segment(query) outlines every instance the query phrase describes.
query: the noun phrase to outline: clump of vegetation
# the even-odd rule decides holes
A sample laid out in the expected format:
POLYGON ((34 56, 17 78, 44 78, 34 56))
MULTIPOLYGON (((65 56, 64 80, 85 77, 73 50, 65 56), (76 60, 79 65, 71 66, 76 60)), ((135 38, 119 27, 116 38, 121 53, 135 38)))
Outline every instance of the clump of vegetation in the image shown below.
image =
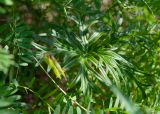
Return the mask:
POLYGON ((160 96, 159 73, 160 63, 159 59, 160 55, 159 43, 160 23, 159 24, 160 1, 142 0, 139 1, 135 0, 65 0, 61 1, 57 0, 22 0, 18 1, 10 0, 1 0, 0 3, 0 86, 0 114, 51 114, 127 114, 156 114, 160 113, 160 96))

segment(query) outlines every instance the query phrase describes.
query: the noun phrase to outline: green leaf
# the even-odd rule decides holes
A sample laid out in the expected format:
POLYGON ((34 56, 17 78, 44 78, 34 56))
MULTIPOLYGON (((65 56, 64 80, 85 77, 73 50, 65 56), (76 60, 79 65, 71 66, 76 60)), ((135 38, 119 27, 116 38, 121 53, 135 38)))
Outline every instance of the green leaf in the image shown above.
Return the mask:
POLYGON ((19 114, 21 113, 17 111, 12 109, 0 109, 0 114, 19 114))
POLYGON ((45 62, 49 65, 57 77, 60 79, 62 78, 61 75, 65 77, 64 71, 63 70, 60 65, 53 56, 49 55, 46 55, 44 58, 45 62))
POLYGON ((68 114, 73 114, 73 107, 71 105, 68 111, 68 114))
POLYGON ((56 107, 55 112, 54 110, 54 114, 60 114, 61 107, 59 103, 56 107))
POLYGON ((0 108, 7 107, 13 104, 13 101, 8 99, 3 98, 3 100, 1 97, 0 102, 0 108))
POLYGON ((13 55, 11 55, 5 50, 0 48, 0 71, 2 71, 6 74, 10 66, 14 64, 13 57, 13 55))
POLYGON ((68 108, 67 105, 63 108, 62 113, 62 114, 66 114, 68 108))
POLYGON ((82 113, 80 108, 78 107, 75 109, 77 110, 77 114, 81 114, 82 113))
POLYGON ((0 0, 0 3, 3 3, 5 5, 10 5, 8 6, 13 5, 13 1, 11 0, 0 0))
MULTIPOLYGON (((5 14, 6 13, 6 9, 2 7, 0 7, 0 14, 5 14)), ((0 29, 1 31, 1 27, 0 29)))

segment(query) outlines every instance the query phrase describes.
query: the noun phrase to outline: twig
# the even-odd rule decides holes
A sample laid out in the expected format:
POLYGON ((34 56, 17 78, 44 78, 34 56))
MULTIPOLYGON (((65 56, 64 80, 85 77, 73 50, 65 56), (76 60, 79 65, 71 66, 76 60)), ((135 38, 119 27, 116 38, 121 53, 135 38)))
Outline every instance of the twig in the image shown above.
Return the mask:
MULTIPOLYGON (((19 86, 17 87, 22 88, 26 90, 28 90, 33 93, 38 97, 45 103, 46 103, 47 107, 48 105, 49 107, 53 112, 54 110, 50 104, 43 100, 43 98, 36 92, 29 88, 28 87, 19 85, 19 86)), ((28 92, 27 91, 27 93, 28 93, 28 92)))
MULTIPOLYGON (((43 67, 39 61, 38 61, 36 57, 33 56, 33 57, 40 66, 42 69, 51 80, 58 88, 66 97, 67 95, 67 93, 57 84, 47 72, 43 67)), ((82 109, 88 113, 88 110, 85 108, 75 100, 71 99, 73 98, 69 96, 69 100, 70 99, 75 103, 82 109)))

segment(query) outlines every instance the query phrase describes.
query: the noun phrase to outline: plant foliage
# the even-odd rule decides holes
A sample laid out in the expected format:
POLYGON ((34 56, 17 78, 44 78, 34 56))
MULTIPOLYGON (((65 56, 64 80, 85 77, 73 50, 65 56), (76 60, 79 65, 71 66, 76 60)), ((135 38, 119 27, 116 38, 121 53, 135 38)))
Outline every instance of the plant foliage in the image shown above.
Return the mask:
POLYGON ((160 4, 159 0, 98 0, 65 0, 61 1, 57 0, 22 0, 18 1, 10 0, 1 0, 0 3, 0 114, 17 114, 21 113, 26 114, 99 114, 160 114, 160 99, 159 70, 160 66, 159 55, 160 50, 159 47, 159 32, 160 25, 159 20, 160 4))

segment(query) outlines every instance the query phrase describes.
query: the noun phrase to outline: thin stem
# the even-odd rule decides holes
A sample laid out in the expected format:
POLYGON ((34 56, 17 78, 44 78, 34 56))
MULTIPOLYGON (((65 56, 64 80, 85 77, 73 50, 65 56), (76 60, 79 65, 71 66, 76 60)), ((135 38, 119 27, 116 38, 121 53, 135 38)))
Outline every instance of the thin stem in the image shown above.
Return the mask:
POLYGON ((67 95, 67 93, 56 83, 53 79, 47 72, 43 67, 39 61, 33 56, 33 57, 40 66, 42 69, 51 80, 58 88, 64 95, 67 95))
MULTIPOLYGON (((37 59, 37 58, 33 56, 33 57, 40 66, 42 69, 51 80, 57 87, 66 97, 67 95, 67 93, 57 84, 47 72, 41 64, 37 59)), ((82 109, 88 113, 89 111, 76 101, 71 97, 69 95, 69 99, 70 99, 82 109)))
POLYGON ((155 17, 155 16, 151 8, 145 0, 142 0, 142 2, 146 5, 148 9, 154 17, 155 17))
POLYGON ((18 87, 21 88, 26 89, 24 90, 28 93, 26 90, 28 90, 33 93, 38 97, 39 97, 39 99, 43 101, 53 112, 54 110, 51 105, 44 100, 43 99, 38 93, 29 88, 28 87, 19 85, 18 87))

